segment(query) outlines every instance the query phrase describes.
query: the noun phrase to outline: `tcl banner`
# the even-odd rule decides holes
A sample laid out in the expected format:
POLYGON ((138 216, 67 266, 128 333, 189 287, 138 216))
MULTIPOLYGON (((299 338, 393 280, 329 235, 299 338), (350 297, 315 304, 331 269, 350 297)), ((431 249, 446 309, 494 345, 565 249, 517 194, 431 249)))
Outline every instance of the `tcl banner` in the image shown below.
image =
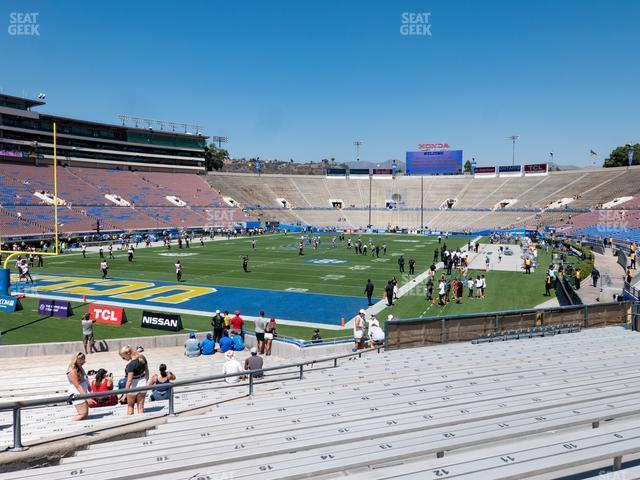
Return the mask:
POLYGON ((90 315, 92 319, 96 320, 96 322, 114 325, 120 325, 126 321, 125 311, 123 307, 118 307, 106 306, 91 304, 90 307, 90 315))
POLYGON ((180 315, 161 312, 143 311, 141 322, 141 327, 148 328, 179 332, 183 327, 180 315))
POLYGON ((530 164, 524 165, 524 171, 525 175, 532 174, 546 174, 548 170, 548 165, 545 163, 542 163, 538 164, 530 164))

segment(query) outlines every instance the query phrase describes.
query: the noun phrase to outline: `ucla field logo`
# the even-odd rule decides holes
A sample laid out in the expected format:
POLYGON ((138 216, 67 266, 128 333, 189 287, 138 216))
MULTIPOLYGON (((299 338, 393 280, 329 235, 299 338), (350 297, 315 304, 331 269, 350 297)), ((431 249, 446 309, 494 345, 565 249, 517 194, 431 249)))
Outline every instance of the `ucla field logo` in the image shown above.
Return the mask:
POLYGON ((322 265, 332 265, 345 264, 349 262, 348 260, 342 259, 326 258, 323 258, 319 259, 309 259, 305 260, 305 263, 317 264, 322 265))

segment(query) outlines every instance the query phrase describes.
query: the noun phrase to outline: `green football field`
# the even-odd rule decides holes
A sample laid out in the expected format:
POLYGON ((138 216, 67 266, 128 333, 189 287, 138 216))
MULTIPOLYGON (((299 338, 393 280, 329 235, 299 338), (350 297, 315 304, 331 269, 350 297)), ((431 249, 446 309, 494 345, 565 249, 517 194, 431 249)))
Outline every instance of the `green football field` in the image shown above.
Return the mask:
MULTIPOLYGON (((422 273, 431 265, 434 251, 439 246, 437 238, 405 235, 361 235, 363 242, 387 246, 386 256, 381 249, 379 257, 358 255, 339 240, 333 247, 331 235, 321 235, 320 247, 316 250, 305 244, 304 256, 298 255, 299 234, 255 236, 256 248, 252 248, 252 238, 245 238, 207 242, 203 248, 198 242, 193 242, 190 249, 179 249, 174 244, 170 251, 163 247, 146 248, 141 244, 135 254, 135 262, 128 263, 125 252, 115 251, 115 259, 110 260, 110 276, 120 278, 176 282, 174 263, 178 257, 183 265, 183 281, 189 284, 228 286, 283 291, 289 290, 364 298, 364 288, 368 278, 375 284, 374 302, 382 298, 384 284, 395 275, 401 286, 412 278, 407 274, 399 274, 398 255, 416 259, 416 274, 422 273), (245 273, 242 268, 242 255, 249 255, 249 272, 245 273)), ((383 311, 378 317, 383 321, 389 312, 399 317, 434 316, 532 307, 546 300, 543 294, 544 267, 530 275, 514 272, 492 271, 485 273, 488 285, 486 299, 466 299, 462 305, 452 303, 445 307, 431 306, 424 298, 424 286, 420 285, 398 300, 396 305, 383 311)), ((87 305, 74 303, 74 316, 64 319, 40 316, 37 311, 37 300, 28 298, 22 301, 24 309, 16 313, 1 313, 0 318, 4 344, 76 340, 81 338, 79 320, 87 305)), ((88 252, 86 258, 75 252, 45 259, 45 268, 33 268, 32 273, 76 275, 100 278, 98 253, 88 252)), ((127 314, 129 321, 121 326, 96 324, 96 338, 117 338, 161 334, 166 332, 140 328, 140 312, 128 307, 127 314)), ((184 328, 202 331, 210 329, 208 317, 183 314, 184 328)), ((312 328, 280 325, 278 334, 303 339, 311 338, 312 328)), ((468 238, 449 238, 444 241, 450 249, 466 246, 468 238)), ((323 338, 348 335, 351 331, 321 330, 323 338)), ((545 267, 551 258, 541 253, 540 264, 545 267)), ((358 312, 344 312, 347 320, 358 312)), ((313 321, 313 312, 310 308, 308 321, 313 321)), ((257 315, 257 312, 242 312, 247 315, 257 315)), ((269 304, 263 308, 269 316, 269 304)))

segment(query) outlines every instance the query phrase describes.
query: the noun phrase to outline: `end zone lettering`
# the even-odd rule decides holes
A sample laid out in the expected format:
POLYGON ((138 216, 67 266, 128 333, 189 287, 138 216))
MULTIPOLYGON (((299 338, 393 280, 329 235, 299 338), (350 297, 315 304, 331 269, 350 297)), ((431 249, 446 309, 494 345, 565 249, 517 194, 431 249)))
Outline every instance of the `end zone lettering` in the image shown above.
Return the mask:
POLYGON ((124 322, 126 318, 123 307, 116 307, 97 305, 92 304, 90 307, 90 316, 97 321, 95 322, 116 325, 120 325, 124 322))
POLYGON ((160 312, 144 311, 142 312, 141 327, 146 328, 150 328, 169 331, 179 331, 183 329, 183 327, 180 315, 160 312))

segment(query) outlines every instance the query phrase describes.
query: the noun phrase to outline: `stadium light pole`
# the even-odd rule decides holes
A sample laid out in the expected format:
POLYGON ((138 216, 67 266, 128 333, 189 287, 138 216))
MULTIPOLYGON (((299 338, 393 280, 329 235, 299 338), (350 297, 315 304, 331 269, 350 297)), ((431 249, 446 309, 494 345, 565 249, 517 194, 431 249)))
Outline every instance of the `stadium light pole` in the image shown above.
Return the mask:
POLYGON ((512 140, 513 147, 512 152, 512 165, 515 165, 515 149, 516 141, 521 137, 518 135, 512 135, 506 138, 512 140))
POLYGON ((369 198, 368 219, 368 227, 371 228, 372 226, 372 181, 373 175, 370 171, 369 176, 369 198))
POLYGON ((357 140, 352 143, 356 146, 356 160, 359 161, 360 159, 359 151, 361 144, 362 146, 364 142, 361 140, 357 140))
POLYGON ((424 213, 424 175, 421 175, 421 198, 420 219, 420 228, 421 232, 424 227, 424 217, 423 219, 424 213))
POLYGON ((228 137, 224 136, 212 136, 211 139, 212 142, 217 142, 218 144, 218 149, 221 149, 221 145, 222 143, 226 143, 229 141, 228 137))

